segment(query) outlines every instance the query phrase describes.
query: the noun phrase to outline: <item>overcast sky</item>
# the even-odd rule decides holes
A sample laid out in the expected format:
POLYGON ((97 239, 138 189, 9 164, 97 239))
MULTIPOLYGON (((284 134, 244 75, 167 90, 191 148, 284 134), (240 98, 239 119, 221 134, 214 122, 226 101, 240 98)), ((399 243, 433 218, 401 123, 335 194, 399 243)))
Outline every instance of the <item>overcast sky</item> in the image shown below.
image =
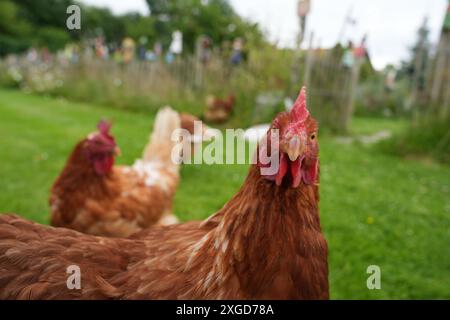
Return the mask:
MULTIPOLYGON (((307 30, 314 30, 314 44, 326 47, 333 45, 338 39, 342 29, 344 19, 349 12, 357 22, 355 26, 347 25, 343 33, 342 42, 351 39, 358 43, 364 33, 368 34, 367 44, 374 64, 376 68, 382 68, 388 63, 397 63, 401 60, 408 57, 408 47, 414 43, 417 29, 421 24, 425 16, 428 16, 428 24, 431 32, 430 38, 433 43, 437 41, 447 6, 447 0, 311 0, 312 5, 307 24, 307 30)), ((237 12, 248 19, 259 23, 272 41, 276 41, 281 46, 293 46, 298 28, 298 21, 296 13, 296 6, 297 0, 229 0, 237 12)), ((136 11, 146 14, 148 10, 145 0, 128 0, 124 1, 110 0, 82 0, 82 2, 93 5, 110 7, 114 13, 122 13, 130 11, 136 11)))

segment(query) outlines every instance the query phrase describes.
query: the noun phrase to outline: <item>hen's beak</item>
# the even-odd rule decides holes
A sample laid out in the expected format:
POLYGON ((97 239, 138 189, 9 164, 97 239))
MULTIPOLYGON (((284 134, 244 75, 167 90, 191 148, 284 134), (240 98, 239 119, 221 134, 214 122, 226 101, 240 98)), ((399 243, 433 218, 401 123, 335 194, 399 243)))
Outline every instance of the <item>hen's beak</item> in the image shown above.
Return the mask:
POLYGON ((292 162, 298 159, 300 155, 304 152, 304 145, 301 140, 301 139, 298 135, 294 135, 290 140, 287 145, 286 152, 289 158, 292 162))
POLYGON ((121 150, 117 145, 114 150, 114 154, 117 156, 121 156, 122 152, 121 154, 121 150))

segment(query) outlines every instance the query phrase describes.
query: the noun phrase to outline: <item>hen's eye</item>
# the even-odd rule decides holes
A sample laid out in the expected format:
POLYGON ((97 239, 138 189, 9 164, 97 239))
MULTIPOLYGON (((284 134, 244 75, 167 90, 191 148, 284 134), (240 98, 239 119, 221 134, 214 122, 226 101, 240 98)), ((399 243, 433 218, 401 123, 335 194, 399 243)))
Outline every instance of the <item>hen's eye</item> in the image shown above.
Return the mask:
POLYGON ((317 137, 316 136, 315 133, 314 133, 310 135, 310 139, 313 140, 317 137))

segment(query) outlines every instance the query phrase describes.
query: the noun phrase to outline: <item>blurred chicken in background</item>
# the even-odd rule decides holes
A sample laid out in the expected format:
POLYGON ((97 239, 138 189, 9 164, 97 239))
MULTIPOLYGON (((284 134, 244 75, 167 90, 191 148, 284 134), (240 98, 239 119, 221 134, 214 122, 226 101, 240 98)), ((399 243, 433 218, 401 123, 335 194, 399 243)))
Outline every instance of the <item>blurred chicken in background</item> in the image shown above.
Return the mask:
MULTIPOLYGON (((51 213, 51 224, 54 226, 71 228, 88 234, 117 237, 125 237, 155 224, 171 224, 179 221, 171 212, 173 198, 179 182, 179 165, 173 162, 171 158, 171 153, 176 141, 172 141, 172 132, 176 129, 181 127, 189 131, 194 127, 194 121, 199 119, 188 114, 181 115, 170 108, 166 107, 158 112, 150 142, 145 148, 142 159, 137 159, 133 166, 113 166, 118 150, 114 137, 110 133, 110 124, 102 120, 98 125, 98 132, 94 132, 77 144, 62 172, 52 187, 50 199, 51 213)), ((204 136, 200 136, 197 143, 201 143, 204 136)), ((204 131, 208 131, 205 126, 204 131)))
POLYGON ((229 95, 226 99, 222 99, 211 95, 206 97, 206 102, 205 119, 212 123, 220 123, 224 122, 228 120, 233 111, 236 99, 234 95, 229 95))

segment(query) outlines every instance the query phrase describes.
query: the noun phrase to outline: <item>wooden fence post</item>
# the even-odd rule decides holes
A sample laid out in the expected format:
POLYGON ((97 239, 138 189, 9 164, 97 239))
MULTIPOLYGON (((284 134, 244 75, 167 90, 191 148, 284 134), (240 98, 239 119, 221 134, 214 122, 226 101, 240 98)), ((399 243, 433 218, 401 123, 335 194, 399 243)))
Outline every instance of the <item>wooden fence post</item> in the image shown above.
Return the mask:
POLYGON ((344 109, 342 113, 342 120, 339 129, 344 133, 348 132, 351 122, 354 107, 354 103, 356 95, 357 88, 359 80, 360 70, 362 64, 364 60, 364 57, 357 57, 354 62, 354 63, 350 72, 350 79, 348 89, 347 98, 347 102, 343 105, 344 109))
POLYGON ((312 32, 311 31, 309 41, 308 50, 305 61, 305 63, 304 84, 309 88, 310 86, 310 80, 311 72, 313 61, 313 50, 312 46, 314 37, 314 33, 312 32))

